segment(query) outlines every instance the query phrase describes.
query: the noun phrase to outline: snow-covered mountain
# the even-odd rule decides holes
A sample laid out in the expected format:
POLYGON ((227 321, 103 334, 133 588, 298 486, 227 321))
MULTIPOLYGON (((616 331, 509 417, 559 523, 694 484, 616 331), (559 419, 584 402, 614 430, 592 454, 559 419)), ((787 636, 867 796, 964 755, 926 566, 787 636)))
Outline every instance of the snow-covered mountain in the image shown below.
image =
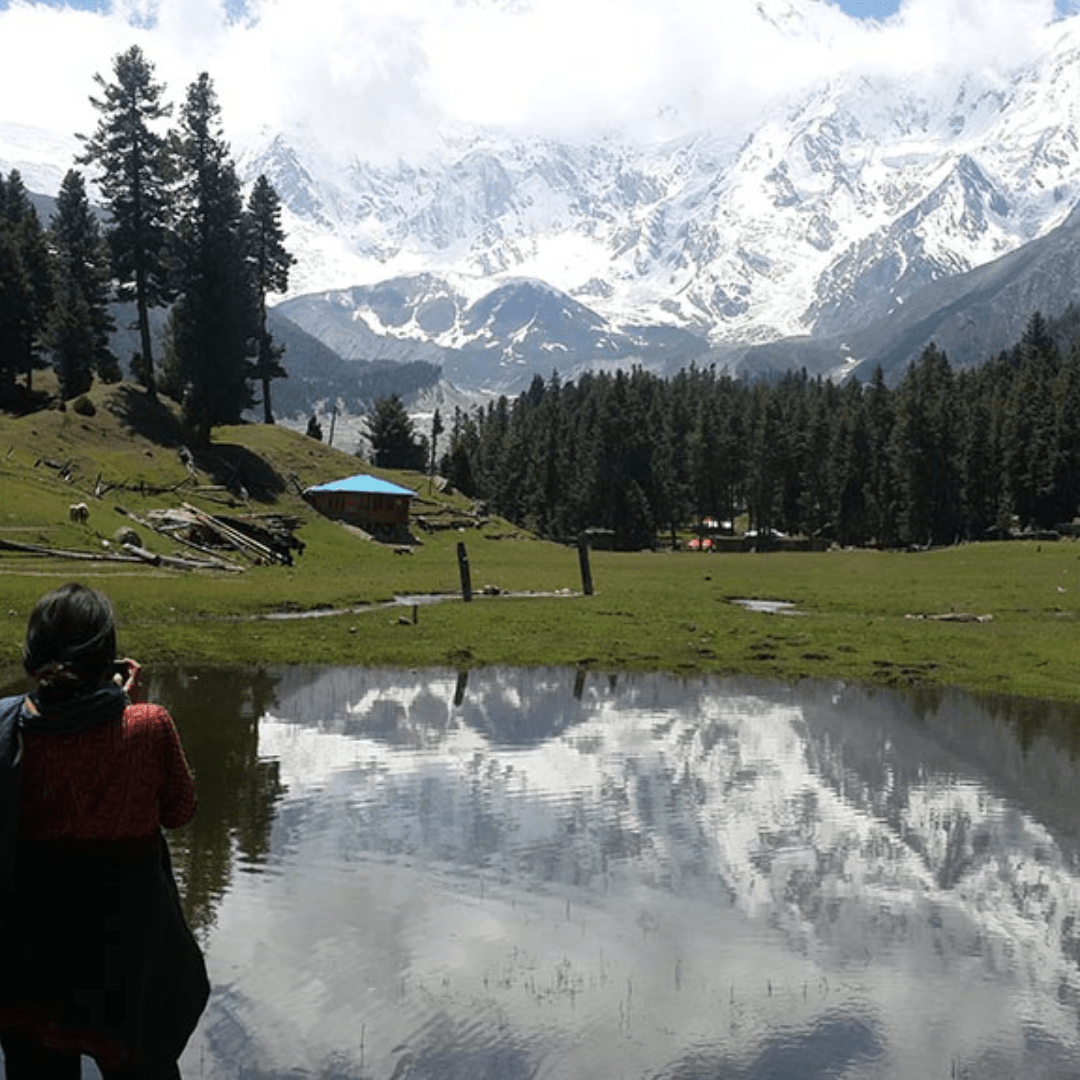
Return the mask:
POLYGON ((490 391, 522 389, 536 374, 545 379, 557 370, 564 378, 572 378, 584 371, 638 365, 664 374, 706 357, 711 349, 704 338, 673 325, 624 325, 617 328, 590 307, 536 279, 449 279, 428 273, 402 276, 376 284, 291 298, 277 305, 274 310, 345 358, 355 360, 420 360, 441 366, 444 377, 458 387, 490 391))
POLYGON ((74 164, 76 158, 84 149, 74 135, 47 131, 27 125, 17 124, 0 124, 0 168, 5 175, 14 170, 18 171, 29 192, 55 196, 58 192, 65 174, 74 164))
POLYGON ((740 147, 709 131, 671 144, 645 146, 612 138, 583 147, 549 141, 513 142, 491 132, 449 137, 422 161, 389 166, 355 162, 347 170, 327 166, 316 147, 291 145, 281 135, 243 161, 248 173, 266 172, 291 210, 290 227, 309 258, 295 276, 297 292, 378 281, 421 270, 479 277, 532 277, 549 283, 617 322, 671 322, 723 342, 763 341, 794 334, 833 332, 861 325, 887 312, 925 283, 986 263, 1049 231, 1065 219, 1080 195, 1080 18, 1050 27, 1044 58, 1008 76, 964 77, 946 89, 921 90, 916 79, 843 76, 764 121, 740 147))
MULTIPOLYGON (((282 198, 291 248, 299 258, 282 312, 344 356, 441 362, 448 377, 476 385, 513 387, 533 373, 631 361, 663 370, 689 359, 722 358, 788 338, 843 342, 893 316, 928 287, 998 260, 1061 227, 1080 198, 1080 26, 1080 15, 1047 26, 1041 59, 1010 69, 881 75, 847 72, 772 111, 739 143, 717 129, 661 143, 614 135, 587 143, 517 138, 489 130, 449 131, 422 156, 393 163, 350 159, 301 135, 272 134, 237 154, 244 177, 266 173, 282 198)), ((0 130, 0 169, 29 162, 47 182, 42 136, 26 130, 0 130)), ((812 0, 759 5, 762 17, 796 22, 812 0)))

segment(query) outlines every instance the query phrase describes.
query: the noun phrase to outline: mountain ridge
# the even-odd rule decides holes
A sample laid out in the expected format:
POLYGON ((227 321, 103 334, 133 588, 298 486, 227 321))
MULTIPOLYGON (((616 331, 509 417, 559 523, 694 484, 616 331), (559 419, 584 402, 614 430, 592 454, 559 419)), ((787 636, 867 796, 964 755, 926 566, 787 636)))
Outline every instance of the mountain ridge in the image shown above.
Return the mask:
MULTIPOLYGON (((638 364, 663 373, 681 362, 715 362, 752 376, 809 357, 816 372, 839 378, 884 357, 890 370, 903 365, 885 338, 916 347, 913 311, 948 338, 962 364, 975 346, 991 353, 1006 344, 997 336, 1038 309, 1051 317, 1076 297, 1053 279, 1072 267, 1066 251, 1047 243, 1025 257, 1051 259, 1044 281, 1014 261, 987 273, 1020 276, 1000 296, 1017 309, 988 318, 962 315, 958 288, 986 289, 988 279, 963 278, 1055 235, 1080 203, 1080 20, 1078 15, 1046 28, 1042 55, 1009 68, 875 75, 846 70, 771 108, 748 133, 709 128, 651 142, 625 132, 583 141, 517 137, 492 129, 456 127, 410 159, 360 158, 317 143, 311 133, 269 131, 237 152, 238 169, 247 182, 264 173, 281 196, 289 246, 298 257, 290 291, 276 309, 346 359, 434 364, 474 389, 513 390, 535 374, 569 374, 612 363, 638 364), (933 316, 947 304, 958 305, 949 319, 933 316), (940 286, 947 301, 927 299, 940 286)), ((0 167, 29 163, 46 192, 64 172, 56 160, 74 141, 17 125, 0 128, 0 167)), ((760 4, 759 16, 790 36, 807 31, 812 0, 760 4)))

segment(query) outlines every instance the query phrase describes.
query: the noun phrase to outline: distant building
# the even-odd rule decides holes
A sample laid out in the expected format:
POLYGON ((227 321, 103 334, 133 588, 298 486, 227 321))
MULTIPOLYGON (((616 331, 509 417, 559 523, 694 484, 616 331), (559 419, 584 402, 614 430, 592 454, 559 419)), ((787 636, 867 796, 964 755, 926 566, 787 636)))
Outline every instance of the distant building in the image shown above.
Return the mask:
POLYGON ((407 543, 411 539, 409 527, 410 501, 417 494, 408 489, 371 475, 360 474, 331 482, 307 488, 302 495, 317 511, 328 517, 362 528, 380 540, 395 543, 407 543))

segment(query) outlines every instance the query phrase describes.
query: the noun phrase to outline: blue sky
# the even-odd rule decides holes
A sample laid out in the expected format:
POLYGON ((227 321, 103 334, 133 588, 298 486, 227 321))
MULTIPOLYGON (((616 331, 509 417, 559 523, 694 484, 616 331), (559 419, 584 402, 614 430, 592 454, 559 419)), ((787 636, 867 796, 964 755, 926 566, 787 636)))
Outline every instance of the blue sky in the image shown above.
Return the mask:
MULTIPOLYGON (((901 6, 901 0, 831 0, 848 14, 860 18, 886 19, 897 12, 901 6)), ((1057 0, 1057 10, 1059 14, 1064 14, 1069 8, 1068 0, 1057 0)))
POLYGON ((269 131, 309 132, 344 157, 421 153, 450 123, 498 126, 538 136, 590 138, 617 132, 655 140, 711 129, 740 142, 773 107, 845 73, 917 81, 925 91, 962 70, 990 90, 1001 85, 1010 71, 1044 52, 1062 3, 1079 4, 1076 0, 677 0, 0 0, 0 122, 66 132, 90 131, 97 118, 89 102, 95 74, 109 74, 114 57, 134 43, 141 47, 174 99, 204 70, 214 79, 230 138, 239 147, 269 131))
POLYGON ((900 0, 837 0, 839 7, 849 14, 858 17, 868 17, 882 19, 894 14, 900 6, 900 0))

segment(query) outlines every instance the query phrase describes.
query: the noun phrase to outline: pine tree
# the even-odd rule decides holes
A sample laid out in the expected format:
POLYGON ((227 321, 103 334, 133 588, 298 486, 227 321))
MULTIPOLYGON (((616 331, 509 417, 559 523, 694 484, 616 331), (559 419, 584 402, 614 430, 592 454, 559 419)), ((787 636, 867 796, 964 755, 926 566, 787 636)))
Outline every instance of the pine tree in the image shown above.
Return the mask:
POLYGON ((592 498, 587 505, 591 512, 587 523, 613 530, 615 545, 628 549, 637 549, 655 544, 655 520, 645 491, 650 487, 651 448, 646 428, 649 385, 653 378, 637 370, 628 375, 620 369, 613 378, 602 374, 594 382, 596 398, 595 427, 589 434, 594 444, 590 450, 592 498))
POLYGON ((707 503, 703 503, 711 513, 722 521, 734 521, 740 508, 745 505, 748 480, 749 439, 746 428, 749 415, 749 390, 745 383, 726 375, 717 379, 710 374, 709 408, 707 420, 716 435, 702 480, 701 491, 708 496, 707 503))
POLYGON ((1055 524, 1073 521, 1080 507, 1080 341, 1076 341, 1063 359, 1053 387, 1056 422, 1057 452, 1055 456, 1057 465, 1056 486, 1059 507, 1058 520, 1055 524))
POLYGON ((6 181, 0 180, 0 235, 7 237, 8 247, 4 257, 9 267, 3 304, 4 325, 0 327, 0 348, 3 352, 4 384, 9 393, 13 390, 15 378, 20 375, 25 377, 27 393, 32 392, 32 371, 45 366, 39 347, 52 297, 52 282, 49 254, 44 231, 18 170, 12 170, 6 181))
MULTIPOLYGON (((14 404, 16 376, 20 373, 28 336, 32 335, 29 299, 31 291, 17 230, 9 215, 8 181, 0 174, 0 405, 9 406, 14 404)), ((17 172, 12 172, 12 180, 21 184, 17 172)))
POLYGON ((896 542, 898 534, 896 482, 890 450, 895 420, 895 403, 893 394, 886 385, 882 368, 877 364, 865 395, 867 422, 868 454, 866 464, 866 483, 869 538, 874 540, 878 547, 890 547, 896 542))
POLYGON ((12 230, 6 228, 4 222, 0 219, 0 408, 14 405, 16 377, 20 369, 19 358, 23 354, 27 306, 24 299, 28 291, 26 274, 12 230))
POLYGON ((109 346, 111 332, 115 325, 108 307, 110 276, 108 252, 96 217, 90 207, 82 176, 77 170, 69 170, 61 186, 56 209, 48 234, 52 252, 53 302, 45 328, 45 343, 52 352, 63 399, 74 397, 90 387, 95 372, 106 381, 119 381, 119 365, 109 346))
POLYGON ((954 380, 946 354, 930 343, 908 371, 897 395, 897 409, 891 447, 899 497, 901 539, 908 544, 951 543, 960 535, 960 453, 954 380))
POLYGON ((957 378, 956 390, 960 416, 961 489, 959 494, 963 523, 963 535, 970 540, 984 539, 997 524, 1001 487, 1001 476, 995 454, 997 427, 993 397, 983 391, 980 384, 986 382, 973 372, 962 372, 957 378))
POLYGON ((678 528, 690 515, 694 508, 691 497, 689 467, 691 458, 688 435, 691 429, 695 444, 702 457, 710 457, 711 438, 715 433, 706 413, 706 399, 693 403, 682 390, 686 382, 686 377, 676 380, 654 395, 648 421, 649 432, 652 442, 650 481, 648 497, 658 529, 667 526, 671 548, 676 546, 678 528), (692 412, 693 404, 699 407, 692 412))
POLYGON ((824 535, 833 519, 833 510, 827 465, 835 420, 840 410, 840 390, 832 381, 819 378, 808 385, 808 419, 802 445, 800 508, 799 528, 803 534, 816 537, 824 535))
POLYGON ((476 421, 459 408, 455 408, 454 421, 451 430, 448 449, 440 462, 440 471, 453 487, 468 497, 476 497, 478 491, 474 475, 475 463, 477 459, 480 437, 476 421))
POLYGON ((407 412, 401 399, 396 393, 377 399, 366 419, 367 432, 372 450, 373 464, 382 468, 412 469, 423 470, 426 464, 427 452, 426 440, 419 440, 416 436, 413 423, 407 412))
POLYGON ((749 432, 749 455, 746 492, 747 508, 752 526, 760 537, 771 533, 777 520, 783 470, 780 449, 780 435, 782 420, 778 401, 768 386, 760 385, 751 389, 749 432))
POLYGON ((867 465, 870 457, 870 447, 865 396, 862 384, 852 379, 843 389, 836 407, 826 468, 820 470, 827 473, 830 493, 830 503, 833 509, 830 534, 841 546, 864 545, 874 536, 868 509, 871 499, 867 465))
POLYGON ((178 294, 170 329, 175 378, 182 390, 182 408, 191 439, 197 445, 206 445, 213 425, 238 423, 251 402, 249 348, 257 336, 257 309, 254 286, 246 260, 241 189, 221 130, 220 111, 210 78, 204 72, 188 89, 176 138, 179 191, 179 214, 171 248, 178 294))
POLYGON ((169 115, 171 109, 163 101, 163 86, 153 81, 153 66, 135 45, 114 59, 114 83, 108 83, 101 74, 94 76, 103 96, 90 100, 101 115, 94 135, 82 138, 86 149, 78 162, 96 165, 102 173, 98 179, 110 216, 107 232, 119 300, 135 300, 140 349, 136 373, 153 399, 157 392, 149 311, 171 299, 164 250, 170 219, 169 159, 167 139, 152 127, 169 115))
POLYGON ((526 512, 541 535, 554 538, 564 538, 573 534, 573 524, 568 513, 567 496, 570 476, 574 467, 569 435, 566 425, 565 390, 557 373, 553 372, 547 384, 534 378, 533 391, 524 440, 529 463, 526 497, 527 503, 526 512))
POLYGON ((1035 423, 1028 439, 1026 471, 1031 494, 1032 519, 1038 526, 1051 527, 1062 520, 1056 486, 1059 473, 1057 423, 1053 388, 1061 366, 1061 356, 1049 328, 1040 312, 1035 312, 1029 321, 1021 340, 1022 368, 1027 378, 1031 400, 1028 405, 1034 411, 1035 423))
POLYGON ((296 260, 285 248, 280 218, 280 203, 276 192, 265 176, 259 175, 249 197, 245 217, 245 251, 254 285, 258 310, 257 350, 253 375, 261 382, 264 422, 271 425, 274 421, 271 405, 271 379, 287 377, 287 373, 281 362, 285 347, 275 345, 267 326, 266 296, 271 292, 283 292, 288 286, 289 270, 296 260))
POLYGON ((1036 312, 1029 321, 1020 342, 1010 353, 1005 365, 1010 386, 1003 403, 1002 441, 1003 467, 1011 500, 1011 509, 1022 525, 1052 525, 1059 519, 1054 497, 1054 479, 1057 472, 1057 438, 1053 386, 1061 361, 1059 352, 1042 316, 1036 312))

